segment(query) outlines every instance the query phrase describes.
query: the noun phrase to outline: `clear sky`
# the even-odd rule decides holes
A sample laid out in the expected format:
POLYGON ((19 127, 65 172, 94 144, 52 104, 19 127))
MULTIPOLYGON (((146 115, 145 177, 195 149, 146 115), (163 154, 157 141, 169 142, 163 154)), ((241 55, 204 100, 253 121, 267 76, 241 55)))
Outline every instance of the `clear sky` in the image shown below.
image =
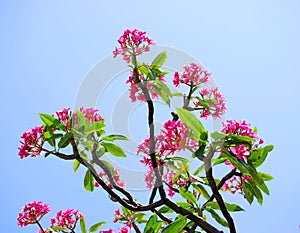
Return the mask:
MULTIPOLYGON (((73 175, 73 164, 55 158, 19 159, 17 150, 21 134, 30 127, 40 125, 39 112, 53 113, 64 107, 73 107, 77 91, 87 72, 98 62, 109 55, 117 44, 117 40, 125 28, 136 28, 147 31, 148 35, 157 43, 180 49, 192 55, 213 73, 214 79, 226 97, 228 110, 227 119, 245 119, 259 128, 259 135, 267 142, 276 146, 262 170, 273 175, 275 179, 269 183, 271 195, 266 197, 262 207, 255 203, 250 207, 244 200, 238 201, 247 212, 234 214, 238 232, 246 233, 287 232, 291 233, 299 232, 300 214, 299 188, 300 182, 299 155, 298 148, 299 144, 300 94, 299 67, 300 55, 300 4, 299 0, 205 1, 157 1, 78 1, 38 0, 18 1, 0 1, 1 53, 0 57, 1 77, 1 135, 0 204, 1 210, 0 233, 35 232, 35 227, 17 228, 16 217, 22 206, 29 201, 40 200, 50 204, 53 210, 43 222, 47 226, 49 220, 59 209, 72 208, 78 209, 86 215, 88 226, 100 220, 108 221, 107 227, 112 226, 113 212, 118 206, 109 202, 106 194, 99 189, 93 193, 87 193, 83 187, 83 168, 73 175)), ((148 194, 140 192, 136 195, 145 196, 148 194)))

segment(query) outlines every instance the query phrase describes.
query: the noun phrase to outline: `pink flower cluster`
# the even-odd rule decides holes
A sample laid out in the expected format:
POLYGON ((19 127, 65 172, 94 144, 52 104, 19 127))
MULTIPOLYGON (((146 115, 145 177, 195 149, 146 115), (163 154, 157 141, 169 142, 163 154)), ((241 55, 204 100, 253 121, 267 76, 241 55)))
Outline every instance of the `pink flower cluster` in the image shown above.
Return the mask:
POLYGON ((219 118, 226 113, 226 102, 224 96, 218 89, 218 87, 214 88, 210 89, 206 88, 202 88, 199 92, 205 104, 202 103, 202 101, 197 100, 193 102, 196 108, 202 107, 203 108, 200 113, 200 117, 203 118, 207 119, 210 115, 215 119, 219 118))
POLYGON ((56 213, 55 217, 50 220, 51 224, 51 227, 55 226, 64 227, 74 230, 76 226, 77 221, 84 215, 77 210, 69 209, 67 209, 63 211, 61 209, 60 211, 56 213))
POLYGON ((225 183, 222 188, 225 191, 229 191, 233 194, 234 194, 238 191, 241 195, 243 193, 243 189, 242 184, 248 180, 251 181, 252 179, 251 177, 247 175, 242 175, 244 176, 239 176, 237 177, 235 176, 231 178, 227 181, 225 183))
POLYGON ((49 205, 41 202, 42 201, 35 201, 27 204, 23 207, 17 218, 17 225, 20 227, 26 226, 29 224, 33 224, 40 220, 43 216, 47 214, 51 209, 49 205))
MULTIPOLYGON (((126 84, 130 83, 129 92, 130 92, 129 96, 131 100, 131 102, 134 102, 138 100, 142 102, 146 102, 147 101, 141 89, 138 84, 134 81, 134 73, 131 69, 130 74, 128 80, 127 79, 126 84)), ((139 78, 142 83, 145 84, 149 92, 149 93, 153 99, 158 99, 158 93, 155 92, 153 86, 156 84, 150 80, 146 80, 144 79, 142 74, 139 72, 139 78)), ((161 80, 161 81, 165 82, 164 76, 161 76, 157 78, 161 80)))
POLYGON ((223 125, 223 129, 220 131, 226 134, 233 134, 241 136, 247 136, 256 140, 259 140, 260 145, 262 142, 263 144, 263 140, 258 138, 257 134, 255 133, 251 127, 251 125, 244 120, 245 121, 233 120, 226 120, 225 124, 224 122, 223 125))
MULTIPOLYGON (((198 142, 194 140, 189 138, 191 132, 183 122, 179 120, 175 121, 168 120, 170 121, 165 122, 164 127, 161 131, 160 135, 155 138, 156 142, 155 147, 156 156, 158 157, 157 161, 159 166, 164 166, 164 160, 165 156, 170 155, 174 155, 175 152, 183 151, 187 148, 193 151, 196 151, 198 147, 198 142)), ((141 153, 145 154, 143 160, 140 161, 148 168, 145 178, 147 188, 150 189, 153 187, 154 180, 155 178, 154 171, 150 157, 150 153, 149 149, 150 145, 150 139, 148 136, 142 143, 138 145, 137 155, 141 153)), ((172 196, 172 190, 168 188, 169 195, 172 196)), ((171 173, 165 179, 170 181, 171 173)))
POLYGON ((91 108, 85 108, 81 107, 80 110, 82 112, 85 117, 86 118, 87 118, 89 123, 96 122, 101 122, 103 119, 99 113, 97 113, 99 110, 91 108))
POLYGON ((130 232, 131 229, 133 229, 132 223, 134 222, 135 218, 132 211, 129 210, 129 211, 131 214, 130 216, 123 214, 122 215, 119 209, 115 211, 114 215, 115 219, 114 218, 114 223, 119 222, 121 222, 125 224, 126 225, 121 228, 119 228, 119 233, 126 233, 130 232))
MULTIPOLYGON (((99 110, 92 108, 85 108, 81 107, 80 110, 88 121, 89 123, 96 122, 101 122, 103 119, 99 113, 98 112, 99 110)), ((61 121, 68 131, 69 131, 71 127, 72 111, 70 111, 70 108, 65 108, 61 110, 56 112, 56 114, 59 120, 61 121)), ((76 127, 76 117, 77 117, 75 113, 75 120, 74 124, 76 127)))
POLYGON ((72 111, 70 111, 70 108, 64 108, 61 110, 56 112, 56 115, 58 118, 62 123, 65 127, 67 131, 70 131, 71 125, 72 111))
POLYGON ((32 128, 22 134, 21 139, 22 137, 23 141, 21 141, 21 145, 22 146, 18 147, 19 152, 18 155, 19 155, 21 159, 25 158, 31 155, 32 157, 36 157, 40 155, 41 153, 41 148, 44 141, 45 140, 43 136, 43 127, 41 126, 37 126, 39 127, 32 128))
MULTIPOLYGON (((119 233, 129 233, 131 229, 132 228, 127 227, 129 226, 125 226, 121 228, 119 228, 119 233)), ((116 233, 116 231, 112 229, 107 230, 101 231, 98 233, 116 233)))
POLYGON ((172 155, 176 152, 183 151, 187 148, 193 151, 196 151, 198 147, 199 146, 197 141, 192 139, 190 139, 191 132, 189 128, 180 120, 174 121, 176 120, 168 120, 168 121, 164 123, 164 127, 161 131, 161 133, 159 138, 161 142, 162 146, 161 147, 161 153, 164 154, 168 154, 172 155))
MULTIPOLYGON (((38 126, 28 130, 28 131, 23 133, 21 137, 24 140, 20 142, 21 144, 18 148, 19 152, 18 153, 21 159, 25 158, 29 156, 36 157, 40 155, 42 151, 42 146, 45 140, 44 136, 44 132, 45 128, 42 126, 38 126)), ((62 123, 65 127, 68 133, 68 131, 70 131, 71 126, 72 112, 69 108, 65 108, 61 110, 56 112, 56 115, 59 121, 63 122, 62 123)), ((98 110, 91 108, 80 108, 80 110, 88 121, 90 123, 103 121, 103 118, 98 114, 98 110)), ((75 118, 76 120, 76 116, 75 114, 75 118)), ((52 130, 55 131, 55 129, 52 130)))
POLYGON ((181 82, 189 86, 195 86, 201 84, 208 83, 211 76, 211 73, 206 70, 200 65, 199 65, 196 63, 192 63, 189 65, 187 65, 183 67, 185 69, 181 72, 175 72, 173 80, 173 85, 174 83, 175 87, 179 87, 181 82))
MULTIPOLYGON (((120 187, 124 188, 125 186, 125 182, 121 180, 120 175, 120 173, 118 169, 115 169, 115 175, 113 175, 113 178, 116 184, 120 187)), ((108 177, 104 171, 100 171, 99 173, 99 177, 102 178, 107 185, 111 188, 112 188, 112 186, 108 178, 108 177)), ((99 186, 98 182, 95 182, 94 186, 96 187, 100 187, 99 186)))
POLYGON ((98 233, 115 233, 115 231, 111 229, 107 230, 101 231, 98 233))
MULTIPOLYGON (((252 129, 250 124, 245 121, 231 120, 227 120, 223 125, 223 129, 220 131, 226 134, 232 134, 240 136, 247 136, 254 139, 254 140, 258 142, 258 144, 254 144, 254 148, 259 146, 258 145, 263 143, 264 141, 257 136, 256 132, 252 129)), ((248 148, 243 144, 236 146, 230 148, 230 149, 240 160, 244 160, 246 162, 248 161, 248 157, 250 154, 252 150, 252 148, 248 148)), ((228 161, 226 161, 225 164, 231 166, 232 170, 235 167, 228 161)))
MULTIPOLYGON (((176 152, 183 151, 187 148, 195 151, 198 147, 198 143, 196 140, 190 139, 191 132, 189 128, 180 120, 174 121, 176 120, 169 120, 165 122, 160 134, 156 138, 155 152, 161 157, 167 155, 172 155, 176 152)), ((140 145, 139 143, 138 147, 137 154, 143 153, 149 156, 150 152, 149 153, 150 139, 148 136, 140 145)), ((144 163, 147 160, 143 159, 144 163)))
POLYGON ((123 34, 119 39, 118 42, 121 46, 113 51, 113 55, 115 58, 118 54, 122 55, 124 60, 128 63, 131 61, 131 57, 133 56, 137 56, 144 52, 145 51, 149 51, 150 49, 150 45, 154 44, 152 40, 146 34, 146 32, 143 32, 136 29, 132 30, 128 29, 126 29, 123 34))

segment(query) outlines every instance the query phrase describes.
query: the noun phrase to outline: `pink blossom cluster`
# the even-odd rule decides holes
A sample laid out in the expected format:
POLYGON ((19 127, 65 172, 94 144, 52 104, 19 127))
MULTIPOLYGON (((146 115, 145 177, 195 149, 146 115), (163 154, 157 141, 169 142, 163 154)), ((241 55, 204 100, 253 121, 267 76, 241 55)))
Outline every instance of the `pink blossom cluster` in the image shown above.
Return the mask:
POLYGON ((121 222, 125 224, 126 225, 121 228, 119 228, 119 233, 126 233, 130 232, 131 229, 133 229, 132 223, 134 222, 135 218, 132 211, 128 210, 131 214, 130 216, 123 214, 122 215, 119 209, 115 211, 114 215, 115 219, 114 218, 114 223, 119 222, 121 222))
POLYGON ((169 121, 165 122, 159 138, 161 142, 162 145, 160 150, 162 154, 168 154, 172 155, 176 152, 183 151, 187 148, 193 151, 196 151, 199 146, 198 142, 197 141, 190 138, 191 132, 189 128, 180 120, 174 121, 176 120, 167 120, 169 121))
POLYGON ((226 102, 224 96, 218 89, 218 87, 214 88, 210 88, 212 89, 205 88, 201 88, 199 92, 203 100, 200 101, 198 100, 194 101, 195 108, 199 108, 199 107, 203 108, 200 113, 200 117, 206 119, 211 115, 214 119, 218 119, 219 118, 226 113, 227 108, 226 107, 226 102), (202 101, 206 102, 203 105, 202 101))
POLYGON ((256 132, 255 133, 251 127, 251 125, 244 120, 245 121, 233 120, 226 120, 225 124, 224 122, 223 125, 223 129, 220 131, 226 134, 233 134, 241 136, 247 136, 256 140, 258 140, 259 139, 256 132))
MULTIPOLYGON (((29 156, 36 157, 40 155, 42 151, 42 146, 45 140, 44 136, 44 132, 45 128, 42 126, 38 126, 33 128, 32 128, 22 134, 21 139, 23 139, 24 140, 19 142, 22 144, 18 147, 19 152, 18 153, 21 159, 25 158, 29 156)), ((64 108, 61 110, 56 112, 56 116, 62 123, 65 127, 67 131, 70 131, 71 126, 72 112, 69 108, 64 108)), ((91 108, 80 108, 80 110, 88 121, 89 123, 103 121, 103 119, 98 112, 98 110, 91 108)), ((51 130, 55 131, 55 129, 51 130)))
MULTIPOLYGON (((137 100, 142 102, 146 102, 147 101, 141 89, 134 79, 134 73, 131 69, 130 74, 128 80, 127 79, 126 84, 130 83, 129 92, 130 92, 129 96, 131 100, 131 102, 136 102, 137 100)), ((158 93, 155 92, 153 86, 156 85, 153 81, 149 80, 145 80, 142 74, 139 71, 139 79, 143 85, 145 85, 148 90, 150 95, 152 98, 153 99, 158 99, 158 93)), ((158 79, 164 82, 165 82, 164 76, 159 76, 158 79)))
POLYGON ((194 86, 206 83, 210 82, 209 81, 210 76, 211 78, 211 73, 206 70, 200 65, 199 65, 196 63, 192 63, 189 65, 187 65, 183 67, 185 69, 181 72, 175 72, 173 80, 173 85, 174 83, 175 87, 179 87, 181 82, 182 83, 185 84, 189 86, 194 86))
MULTIPOLYGON (((102 117, 98 112, 99 110, 92 108, 85 108, 81 107, 80 110, 88 121, 89 123, 96 122, 100 122, 104 119, 102 117)), ((69 131, 71 127, 72 111, 70 111, 70 108, 64 108, 61 110, 56 112, 56 115, 60 121, 61 121, 68 131, 69 131)), ((74 124, 76 127, 76 117, 77 117, 75 113, 75 120, 74 124)))
MULTIPOLYGON (((155 139, 156 142, 155 147, 156 156, 158 157, 157 161, 159 166, 166 166, 164 161, 165 156, 170 155, 174 155, 175 152, 183 151, 187 148, 192 151, 196 151, 199 146, 197 141, 189 138, 189 136, 191 133, 187 126, 183 122, 179 120, 176 121, 170 120, 165 123, 163 128, 161 131, 160 135, 156 136, 155 139)), ((145 175, 145 179, 147 187, 150 190, 153 186, 154 180, 155 178, 154 171, 150 157, 150 150, 149 152, 150 144, 150 139, 148 136, 142 143, 138 145, 137 154, 143 153, 144 155, 142 162, 148 169, 145 175)), ((172 196, 172 190, 168 188, 169 195, 172 196)), ((170 175, 164 178, 170 181, 169 177, 170 177, 172 173, 170 175)))
POLYGON ((98 112, 99 110, 92 108, 85 108, 81 107, 80 110, 88 121, 89 123, 96 122, 101 122, 103 119, 99 113, 98 112))
MULTIPOLYGON (((226 134, 232 134, 240 136, 246 136, 252 138, 256 141, 259 143, 254 145, 254 148, 258 147, 258 145, 263 143, 264 141, 258 137, 256 132, 252 129, 250 124, 245 121, 231 120, 227 120, 223 125, 223 129, 220 131, 226 134)), ((246 162, 248 161, 248 157, 250 154, 252 150, 252 148, 247 148, 246 145, 242 144, 240 145, 231 147, 230 149, 240 160, 244 160, 246 162)), ((231 166, 232 170, 235 167, 228 161, 226 161, 225 164, 231 166)))
POLYGON ((227 181, 225 183, 222 188, 225 191, 229 191, 233 194, 235 194, 237 191, 242 194, 243 192, 243 188, 242 186, 243 182, 250 181, 253 179, 251 177, 247 175, 242 175, 244 176, 235 176, 231 178, 227 181))
MULTIPOLYGON (((158 136, 155 137, 156 142, 155 146, 155 150, 157 154, 161 157, 167 155, 172 155, 176 152, 183 151, 187 148, 194 151, 198 149, 198 142, 190 138, 191 132, 189 128, 180 120, 174 121, 176 120, 169 120, 165 122, 163 128, 158 136)), ((148 136, 142 143, 138 145, 137 154, 143 153, 149 156, 150 152, 149 150, 150 144, 150 139, 148 136)), ((147 160, 143 159, 144 163, 147 160)))
POLYGON ((123 34, 119 39, 118 42, 120 45, 120 47, 115 49, 113 52, 113 56, 115 57, 120 54, 127 63, 130 63, 132 55, 133 56, 137 56, 146 51, 146 52, 150 50, 150 45, 154 44, 152 40, 146 34, 146 32, 143 32, 136 29, 130 30, 131 29, 126 29, 123 34))
MULTIPOLYGON (((174 196, 175 192, 174 193, 174 188, 176 188, 177 189, 186 187, 186 185, 188 182, 192 183, 196 180, 195 179, 191 177, 189 178, 182 176, 183 175, 178 176, 176 180, 173 180, 175 175, 174 171, 168 168, 168 170, 165 177, 165 181, 168 185, 167 190, 169 196, 172 197, 174 196)), ((196 197, 196 192, 193 191, 194 196, 196 197)))
POLYGON ((41 202, 42 201, 35 201, 27 204, 23 207, 17 218, 17 225, 20 227, 26 226, 29 224, 33 224, 40 220, 43 216, 47 214, 51 209, 49 205, 41 202))
POLYGON ((41 126, 37 126, 39 127, 32 128, 22 134, 21 138, 24 140, 19 143, 21 143, 20 147, 18 147, 19 152, 18 155, 19 155, 21 159, 25 158, 31 155, 32 157, 36 157, 40 155, 41 153, 41 148, 44 141, 45 140, 43 136, 43 127, 41 126))
MULTIPOLYGON (((114 173, 113 178, 116 184, 120 187, 124 188, 125 186, 125 182, 121 180, 120 175, 120 173, 118 169, 116 169, 114 170, 115 174, 114 173)), ((99 174, 98 174, 101 179, 104 180, 105 183, 111 188, 112 188, 112 186, 110 182, 108 177, 104 171, 100 171, 99 174)), ((97 182, 95 182, 94 185, 95 187, 99 187, 99 183, 97 182)))
POLYGON ((55 217, 50 220, 51 226, 51 227, 55 226, 64 227, 74 230, 76 226, 77 221, 84 215, 77 210, 69 209, 67 209, 63 211, 61 209, 60 211, 56 213, 55 217))
POLYGON ((116 233, 114 230, 110 229, 108 230, 101 231, 98 233, 116 233))
MULTIPOLYGON (((132 228, 127 227, 129 226, 125 226, 121 228, 119 228, 119 233, 129 233, 131 229, 132 228)), ((116 233, 116 231, 112 229, 107 230, 101 231, 98 233, 116 233)))
POLYGON ((70 111, 70 108, 63 108, 63 109, 56 112, 56 115, 58 118, 62 123, 65 127, 67 131, 70 131, 71 125, 72 111, 70 111))

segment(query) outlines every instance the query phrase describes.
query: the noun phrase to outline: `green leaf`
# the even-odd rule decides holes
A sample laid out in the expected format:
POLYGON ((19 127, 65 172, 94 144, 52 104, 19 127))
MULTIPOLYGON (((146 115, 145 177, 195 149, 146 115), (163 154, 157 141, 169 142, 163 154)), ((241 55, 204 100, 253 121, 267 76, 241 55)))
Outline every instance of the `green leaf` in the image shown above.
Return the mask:
POLYGON ((176 202, 176 204, 185 209, 190 211, 192 208, 191 204, 190 204, 186 202, 176 202))
POLYGON ((152 63, 151 66, 153 66, 157 68, 159 68, 165 63, 167 56, 166 51, 162 51, 164 52, 159 53, 155 58, 152 63))
POLYGON ((55 226, 54 226, 51 228, 50 229, 56 232, 57 231, 68 231, 69 229, 65 227, 55 226))
POLYGON ((148 222, 144 220, 144 219, 146 215, 147 214, 143 213, 139 212, 140 213, 134 213, 134 217, 135 217, 137 222, 140 223, 141 223, 148 222))
POLYGON ((224 163, 224 162, 228 160, 226 159, 228 158, 221 156, 219 157, 213 161, 213 164, 214 166, 217 165, 224 163))
POLYGON ((204 198, 208 200, 210 197, 210 196, 204 187, 205 186, 200 185, 202 184, 196 184, 198 185, 193 184, 193 188, 199 193, 201 193, 204 198))
POLYGON ((156 85, 152 85, 154 86, 152 87, 154 91, 155 92, 156 92, 167 105, 170 106, 170 99, 168 95, 162 90, 162 88, 156 85))
POLYGON ((48 114, 41 113, 39 114, 41 119, 45 125, 51 128, 55 128, 63 131, 67 131, 66 130, 64 126, 59 120, 52 116, 48 114))
POLYGON ((274 147, 273 145, 269 145, 262 148, 258 148, 252 151, 250 155, 248 157, 249 162, 256 168, 263 164, 268 154, 268 153, 272 151, 274 147))
POLYGON ((86 233, 86 224, 85 219, 86 218, 82 217, 80 219, 80 225, 82 233, 86 233))
POLYGON ((180 194, 183 198, 188 200, 196 204, 197 202, 197 201, 196 197, 193 195, 194 194, 184 188, 180 188, 179 191, 180 194))
POLYGON ((180 92, 173 92, 172 91, 171 96, 180 96, 178 97, 184 96, 184 94, 180 92))
MULTIPOLYGON (((244 211, 244 209, 239 206, 239 205, 227 203, 226 202, 224 203, 226 207, 229 212, 244 211)), ((217 202, 213 201, 211 202, 210 202, 205 205, 206 207, 210 207, 217 210, 220 210, 220 208, 217 202)))
POLYGON ((184 216, 180 218, 179 218, 175 221, 167 226, 162 232, 163 233, 168 233, 181 232, 184 228, 186 226, 187 218, 188 217, 184 216))
POLYGON ((217 222, 221 225, 225 227, 228 227, 228 224, 225 219, 220 216, 219 216, 217 212, 210 208, 205 208, 205 210, 211 214, 211 215, 216 221, 217 222))
POLYGON ((87 171, 84 178, 84 186, 87 191, 92 192, 94 189, 94 178, 89 170, 87 170, 87 171))
POLYGON ((252 190, 253 194, 256 198, 259 204, 262 205, 263 201, 263 197, 261 192, 257 187, 255 183, 251 181, 247 181, 246 184, 247 182, 250 186, 252 190))
POLYGON ((211 137, 215 140, 224 139, 226 136, 227 135, 219 132, 213 132, 212 134, 211 132, 211 137))
POLYGON ((237 157, 226 150, 223 150, 223 153, 233 166, 234 166, 238 169, 243 173, 248 173, 248 169, 249 169, 247 165, 245 163, 241 163, 239 159, 237 157))
POLYGON ((174 210, 167 206, 165 206, 161 207, 158 211, 158 213, 173 213, 174 211, 174 210))
POLYGON ((268 181, 275 179, 274 178, 274 177, 269 174, 264 173, 260 172, 258 172, 258 175, 263 179, 261 180, 268 181))
POLYGON ((94 232, 101 228, 106 222, 99 222, 93 225, 89 228, 89 233, 94 232))
POLYGON ((146 224, 146 225, 144 229, 144 233, 154 232, 154 225, 155 225, 157 221, 157 217, 156 214, 153 214, 149 219, 146 224), (152 232, 151 230, 152 228, 152 232))
POLYGON ((205 167, 205 164, 204 163, 198 167, 193 174, 193 175, 197 175, 203 171, 204 171, 205 167))
POLYGON ((207 134, 207 132, 204 128, 202 124, 197 118, 195 118, 197 117, 187 110, 182 108, 177 108, 176 111, 179 117, 188 128, 192 130, 192 134, 191 137, 196 140, 200 140, 201 133, 202 134, 207 134))
POLYGON ((105 142, 101 142, 101 146, 102 145, 105 147, 106 151, 113 155, 117 157, 126 157, 126 155, 124 151, 118 146, 112 143, 105 142))
POLYGON ((105 160, 100 160, 109 170, 112 174, 114 177, 116 175, 114 167, 113 168, 112 164, 105 160))
POLYGON ((163 221, 159 221, 157 222, 156 222, 153 228, 155 230, 152 232, 157 233, 158 233, 161 228, 164 224, 164 222, 163 221))
POLYGON ((177 156, 170 156, 165 158, 167 159, 165 160, 179 161, 183 162, 185 164, 189 163, 191 161, 188 159, 183 157, 177 156))
POLYGON ((63 136, 58 143, 58 148, 63 148, 67 147, 70 143, 70 135, 67 133, 64 135, 63 136))
POLYGON ((74 171, 75 173, 78 169, 80 165, 80 163, 76 158, 74 161, 74 171))
POLYGON ((109 135, 102 138, 101 140, 109 141, 120 140, 129 140, 126 136, 114 134, 113 135, 109 135))
POLYGON ((90 134, 92 133, 101 131, 105 125, 103 121, 99 122, 98 121, 89 123, 88 121, 85 121, 86 124, 85 125, 84 134, 90 134))
POLYGON ((204 156, 204 152, 206 147, 206 144, 202 144, 199 148, 195 153, 195 157, 196 157, 201 160, 204 156))
POLYGON ((250 205, 251 203, 252 205, 254 194, 254 192, 250 185, 251 184, 246 183, 248 182, 243 182, 242 185, 244 194, 245 194, 246 199, 250 205))

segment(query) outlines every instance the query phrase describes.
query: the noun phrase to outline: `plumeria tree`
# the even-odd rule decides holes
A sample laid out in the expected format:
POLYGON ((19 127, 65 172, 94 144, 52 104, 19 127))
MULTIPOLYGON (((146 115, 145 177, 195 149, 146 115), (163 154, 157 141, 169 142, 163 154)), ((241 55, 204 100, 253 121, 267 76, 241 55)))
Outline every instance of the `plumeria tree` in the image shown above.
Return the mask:
MULTIPOLYGON (((273 149, 273 145, 263 145, 264 141, 258 135, 257 130, 245 121, 233 120, 224 121, 220 132, 208 132, 201 122, 210 117, 214 119, 222 118, 226 111, 226 101, 218 87, 209 87, 212 75, 198 63, 186 64, 183 68, 172 75, 162 69, 167 57, 166 51, 159 53, 150 65, 137 60, 140 54, 148 52, 155 43, 143 32, 135 29, 125 31, 118 41, 119 45, 113 52, 114 57, 122 56, 131 69, 128 80, 131 102, 144 102, 148 109, 148 124, 149 132, 137 148, 137 154, 144 156, 140 162, 148 169, 145 175, 145 183, 149 191, 149 203, 140 203, 126 188, 126 183, 117 169, 103 157, 108 154, 126 159, 126 152, 117 144, 117 140, 128 140, 127 136, 116 134, 106 134, 105 129, 105 119, 96 109, 85 106, 73 112, 68 107, 53 114, 40 114, 41 126, 30 129, 23 134, 19 151, 20 158, 44 156, 54 156, 63 160, 73 161, 75 172, 81 166, 85 167, 84 187, 88 191, 93 191, 96 186, 108 193, 112 201, 119 203, 120 208, 115 210, 114 221, 124 225, 118 232, 142 232, 149 233, 164 232, 203 232, 216 233, 225 227, 232 233, 237 232, 231 213, 244 210, 238 205, 224 201, 223 192, 230 192, 243 198, 251 204, 255 200, 262 205, 264 193, 268 195, 269 191, 265 182, 273 179, 270 175, 257 170, 265 161, 269 152, 273 149), (170 113, 170 119, 164 123, 160 132, 156 135, 154 129, 155 106, 153 100, 159 98, 169 106, 173 96, 181 97, 183 101, 181 107, 170 113), (222 166, 229 171, 221 177, 214 177, 214 170, 222 166), (173 75, 173 84, 179 91, 172 92, 166 82, 173 75), (180 91, 183 86, 188 90, 186 94, 180 91), (73 153, 63 153, 69 147, 73 153), (184 150, 190 157, 180 155, 184 150), (191 163, 196 164, 197 169, 192 169, 191 163)), ((84 215, 77 210, 69 209, 56 213, 47 227, 42 226, 41 219, 52 210, 49 205, 40 201, 35 201, 25 205, 17 218, 19 227, 35 224, 39 227, 39 232, 76 232, 80 229, 82 233, 98 231, 106 223, 100 221, 87 230, 84 215)), ((99 232, 116 232, 113 228, 99 232)))

